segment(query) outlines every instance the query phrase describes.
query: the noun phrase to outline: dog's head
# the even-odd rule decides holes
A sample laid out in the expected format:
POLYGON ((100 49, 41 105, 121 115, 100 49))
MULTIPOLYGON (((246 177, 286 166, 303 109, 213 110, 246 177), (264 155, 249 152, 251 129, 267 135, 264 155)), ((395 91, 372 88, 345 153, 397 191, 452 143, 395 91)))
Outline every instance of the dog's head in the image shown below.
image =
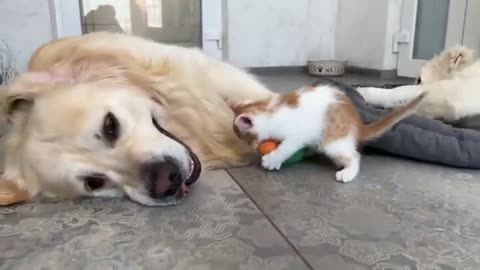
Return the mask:
POLYGON ((173 86, 165 78, 152 77, 125 68, 96 66, 74 70, 58 68, 54 71, 23 74, 7 89, 3 100, 6 114, 11 126, 6 138, 6 162, 0 185, 9 187, 3 194, 24 192, 12 202, 28 198, 40 193, 60 197, 90 196, 99 197, 121 196, 125 194, 133 200, 144 205, 168 205, 177 203, 184 198, 186 187, 196 181, 200 174, 201 166, 198 158, 184 142, 169 131, 168 106, 162 93, 173 86))
POLYGON ((469 65, 475 61, 475 54, 473 50, 464 46, 457 45, 447 49, 423 65, 420 71, 420 76, 416 79, 416 84, 427 84, 443 80, 451 79, 454 74, 469 65))

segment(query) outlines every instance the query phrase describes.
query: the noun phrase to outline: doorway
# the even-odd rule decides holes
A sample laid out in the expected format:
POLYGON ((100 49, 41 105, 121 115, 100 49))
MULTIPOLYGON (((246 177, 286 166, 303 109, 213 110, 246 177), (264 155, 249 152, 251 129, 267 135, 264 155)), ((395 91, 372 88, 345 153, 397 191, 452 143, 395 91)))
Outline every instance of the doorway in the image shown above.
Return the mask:
POLYGON ((398 47, 399 51, 397 67, 399 76, 412 77, 418 76, 419 70, 424 63, 448 47, 458 44, 462 44, 464 40, 464 32, 466 12, 469 9, 468 4, 472 0, 403 0, 402 15, 400 30, 401 37, 398 41, 398 47))
POLYGON ((194 0, 80 0, 82 32, 84 34, 97 31, 122 32, 144 37, 155 41, 187 47, 201 47, 201 8, 200 1, 194 0))
POLYGON ((204 1, 194 0, 86 0, 72 1, 50 0, 56 16, 55 25, 57 37, 89 33, 99 31, 120 32, 139 36, 159 42, 169 44, 186 47, 198 47, 211 56, 218 59, 222 59, 222 0, 208 0, 204 1))

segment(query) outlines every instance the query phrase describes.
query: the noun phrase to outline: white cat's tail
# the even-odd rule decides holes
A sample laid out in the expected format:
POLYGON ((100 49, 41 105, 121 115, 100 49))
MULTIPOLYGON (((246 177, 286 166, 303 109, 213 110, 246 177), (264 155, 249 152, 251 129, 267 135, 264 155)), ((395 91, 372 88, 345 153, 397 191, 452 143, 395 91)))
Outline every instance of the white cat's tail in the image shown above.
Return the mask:
POLYGON ((411 101, 407 105, 393 109, 391 112, 374 122, 363 126, 360 130, 359 139, 361 141, 366 141, 372 139, 381 135, 389 129, 393 127, 398 122, 414 113, 419 103, 423 100, 427 93, 424 92, 411 101))

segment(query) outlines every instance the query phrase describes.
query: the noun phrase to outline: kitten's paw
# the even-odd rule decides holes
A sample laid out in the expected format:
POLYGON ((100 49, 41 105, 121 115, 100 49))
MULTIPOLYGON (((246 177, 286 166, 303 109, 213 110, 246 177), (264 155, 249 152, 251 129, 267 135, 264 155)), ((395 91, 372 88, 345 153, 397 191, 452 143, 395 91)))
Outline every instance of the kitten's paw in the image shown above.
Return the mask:
POLYGON ((357 173, 356 171, 351 169, 352 168, 346 168, 341 170, 336 173, 336 180, 343 183, 347 183, 352 181, 356 177, 357 173))
POLYGON ((279 158, 275 155, 271 154, 267 154, 262 157, 262 167, 267 170, 271 171, 275 170, 279 170, 281 168, 283 161, 283 160, 279 158))

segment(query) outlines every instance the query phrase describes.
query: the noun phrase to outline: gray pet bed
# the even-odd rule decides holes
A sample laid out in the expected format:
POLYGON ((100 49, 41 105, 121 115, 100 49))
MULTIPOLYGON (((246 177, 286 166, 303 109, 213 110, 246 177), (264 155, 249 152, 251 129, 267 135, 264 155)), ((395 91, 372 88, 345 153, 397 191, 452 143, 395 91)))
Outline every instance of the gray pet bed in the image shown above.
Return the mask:
MULTIPOLYGON (((413 115, 401 121, 390 130, 380 137, 368 143, 365 147, 395 155, 423 161, 431 162, 446 165, 474 169, 480 169, 480 131, 469 129, 457 128, 442 122, 419 116, 413 115)), ((318 83, 326 83, 333 84, 341 89, 353 100, 365 122, 369 123, 374 121, 387 112, 386 110, 373 107, 367 104, 361 95, 356 91, 354 87, 330 80, 323 80, 318 83)))

